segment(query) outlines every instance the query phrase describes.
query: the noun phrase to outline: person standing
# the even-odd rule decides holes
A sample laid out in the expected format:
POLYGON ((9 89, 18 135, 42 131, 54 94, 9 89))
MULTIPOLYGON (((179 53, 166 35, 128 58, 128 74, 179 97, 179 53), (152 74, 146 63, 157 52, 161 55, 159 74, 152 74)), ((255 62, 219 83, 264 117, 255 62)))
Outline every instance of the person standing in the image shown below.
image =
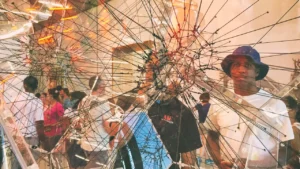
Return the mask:
POLYGON ((70 98, 69 98, 70 96, 68 88, 63 88, 63 89, 59 91, 59 95, 60 93, 61 100, 63 104, 64 110, 69 109, 67 108, 72 108, 72 106, 70 98))
POLYGON ((110 129, 110 122, 108 121, 112 116, 112 115, 108 101, 104 100, 103 97, 105 94, 105 83, 103 79, 99 76, 94 76, 89 79, 89 86, 91 90, 91 94, 87 96, 83 99, 79 105, 78 110, 81 118, 79 123, 81 127, 81 147, 85 152, 86 158, 89 160, 87 164, 84 168, 86 169, 93 168, 106 168, 109 163, 109 159, 110 155, 109 152, 111 148, 109 144, 111 137, 115 136, 111 135, 112 131, 110 129))
POLYGON ((195 107, 195 108, 198 112, 198 117, 200 125, 201 140, 203 145, 203 147, 199 150, 201 155, 200 156, 200 157, 197 157, 198 166, 200 166, 202 161, 201 157, 203 157, 205 158, 205 164, 208 165, 212 165, 214 164, 213 160, 209 158, 209 156, 208 152, 205 151, 211 149, 207 149, 207 147, 206 142, 209 141, 209 142, 211 141, 206 139, 210 139, 213 137, 209 137, 206 135, 208 135, 205 129, 205 128, 209 128, 206 126, 207 127, 203 127, 203 123, 207 124, 209 123, 205 123, 206 120, 208 116, 212 116, 214 111, 213 107, 210 102, 210 94, 207 92, 205 92, 201 94, 199 98, 200 102, 195 107))
MULTIPOLYGON (((148 114, 162 141, 174 162, 179 162, 181 157, 181 161, 188 167, 182 167, 186 169, 189 168, 194 168, 196 161, 196 154, 195 150, 202 146, 196 120, 191 110, 187 107, 176 97, 177 93, 180 89, 180 85, 176 83, 173 83, 169 85, 165 95, 163 95, 161 99, 157 100, 148 110, 148 114)), ((174 163, 169 169, 179 169, 180 167, 174 163)))
POLYGON ((278 165, 278 149, 279 143, 293 139, 294 135, 286 106, 283 102, 264 90, 259 88, 256 84, 256 80, 261 80, 268 74, 269 66, 261 62, 260 55, 255 49, 250 46, 240 46, 233 53, 225 57, 221 64, 223 70, 233 81, 233 90, 237 98, 237 102, 229 99, 235 110, 236 114, 231 117, 220 119, 219 124, 231 125, 232 127, 236 127, 235 131, 231 136, 227 136, 238 141, 230 145, 230 148, 235 152, 228 155, 227 158, 217 159, 220 160, 220 168, 226 169, 230 169, 233 167, 255 169, 259 168, 270 169, 276 169, 278 165))
MULTIPOLYGON (((26 92, 21 92, 16 98, 16 99, 12 104, 10 108, 15 118, 17 124, 25 140, 29 145, 33 146, 37 146, 41 144, 45 141, 44 130, 44 124, 43 105, 42 101, 36 97, 34 93, 38 86, 38 79, 32 76, 27 76, 23 82, 23 86, 26 92)), ((16 158, 12 158, 12 168, 21 168, 16 158)), ((33 156, 37 161, 39 155, 36 151, 32 151, 33 156)))

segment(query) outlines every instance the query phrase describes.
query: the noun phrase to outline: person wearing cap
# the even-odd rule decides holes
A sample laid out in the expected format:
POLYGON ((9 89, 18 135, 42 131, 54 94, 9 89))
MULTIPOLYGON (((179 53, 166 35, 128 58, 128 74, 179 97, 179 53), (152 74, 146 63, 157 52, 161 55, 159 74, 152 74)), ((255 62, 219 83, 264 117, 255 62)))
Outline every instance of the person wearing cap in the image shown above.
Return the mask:
POLYGON ((272 169, 283 166, 278 161, 278 149, 279 143, 290 140, 294 138, 293 132, 287 109, 284 103, 280 100, 276 98, 271 94, 261 89, 256 85, 256 81, 261 80, 266 76, 269 70, 269 66, 261 62, 259 53, 255 49, 250 46, 240 46, 232 54, 225 57, 221 64, 223 70, 233 81, 233 90, 237 97, 242 101, 239 109, 235 108, 234 110, 236 114, 227 119, 223 119, 227 125, 231 123, 231 127, 235 127, 234 133, 232 133, 230 137, 234 139, 236 143, 232 143, 223 152, 227 151, 231 152, 221 159, 219 167, 223 169, 240 168, 259 169, 257 168, 272 169), (243 105, 247 102, 247 106, 243 105), (257 115, 253 113, 257 111, 257 115))

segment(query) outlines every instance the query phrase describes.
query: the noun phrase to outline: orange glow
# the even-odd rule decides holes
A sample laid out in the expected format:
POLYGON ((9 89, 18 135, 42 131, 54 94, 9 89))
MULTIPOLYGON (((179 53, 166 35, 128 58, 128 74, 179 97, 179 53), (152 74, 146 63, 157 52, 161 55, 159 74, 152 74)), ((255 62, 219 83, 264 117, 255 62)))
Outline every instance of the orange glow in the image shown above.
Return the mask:
POLYGON ((98 20, 102 23, 100 24, 105 24, 109 22, 111 20, 107 19, 100 19, 98 20))
POLYGON ((76 55, 72 55, 71 58, 71 62, 75 62, 79 60, 80 57, 76 55))
POLYGON ((26 57, 25 60, 25 62, 26 64, 30 64, 32 62, 30 58, 26 57))
POLYGON ((1 81, 0 80, 0 85, 4 84, 6 82, 15 76, 15 75, 16 74, 12 73, 7 76, 1 81))
POLYGON ((51 35, 38 39, 38 44, 44 44, 53 43, 54 41, 53 37, 54 36, 51 35))
POLYGON ((63 18, 61 18, 62 21, 67 20, 74 19, 78 17, 76 14, 75 16, 63 18))
POLYGON ((54 7, 48 9, 50 10, 66 10, 73 9, 73 8, 68 6, 66 7, 54 7))
POLYGON ((38 9, 36 8, 27 8, 26 11, 28 11, 29 12, 30 11, 34 11, 38 9))
POLYGON ((63 33, 69 32, 74 29, 70 28, 62 31, 65 32, 63 33))

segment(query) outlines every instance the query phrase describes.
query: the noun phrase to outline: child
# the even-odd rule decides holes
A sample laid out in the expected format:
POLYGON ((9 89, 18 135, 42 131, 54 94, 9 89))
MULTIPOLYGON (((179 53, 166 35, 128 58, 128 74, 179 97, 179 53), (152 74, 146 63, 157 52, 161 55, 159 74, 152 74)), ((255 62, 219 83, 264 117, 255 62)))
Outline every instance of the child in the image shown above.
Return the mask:
MULTIPOLYGON (((200 103, 198 103, 195 107, 198 112, 199 121, 201 126, 205 122, 208 115, 209 111, 212 111, 212 107, 210 103, 209 104, 210 98, 210 94, 206 92, 204 93, 202 93, 199 98, 200 99, 200 103)), ((206 136, 202 135, 201 138, 203 142, 203 146, 206 149, 200 149, 200 157, 197 157, 197 160, 199 167, 201 162, 202 162, 201 157, 204 157, 205 159, 205 164, 208 165, 213 165, 213 160, 209 158, 209 155, 206 148, 206 136)), ((201 132, 202 134, 204 129, 205 131, 205 127, 202 127, 201 132)))

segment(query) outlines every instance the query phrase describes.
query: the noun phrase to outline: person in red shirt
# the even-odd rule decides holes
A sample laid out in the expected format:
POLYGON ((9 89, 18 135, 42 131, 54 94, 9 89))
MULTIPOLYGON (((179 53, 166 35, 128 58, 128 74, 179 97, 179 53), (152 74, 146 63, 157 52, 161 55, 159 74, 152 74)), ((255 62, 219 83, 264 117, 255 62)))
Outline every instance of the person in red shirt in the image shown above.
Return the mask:
POLYGON ((55 88, 53 88, 48 90, 47 99, 49 104, 48 109, 45 110, 44 115, 45 135, 47 138, 47 145, 44 150, 51 151, 52 149, 58 141, 63 133, 62 132, 62 128, 60 125, 60 119, 63 117, 64 113, 63 105, 58 101, 59 99, 59 91, 55 88))

